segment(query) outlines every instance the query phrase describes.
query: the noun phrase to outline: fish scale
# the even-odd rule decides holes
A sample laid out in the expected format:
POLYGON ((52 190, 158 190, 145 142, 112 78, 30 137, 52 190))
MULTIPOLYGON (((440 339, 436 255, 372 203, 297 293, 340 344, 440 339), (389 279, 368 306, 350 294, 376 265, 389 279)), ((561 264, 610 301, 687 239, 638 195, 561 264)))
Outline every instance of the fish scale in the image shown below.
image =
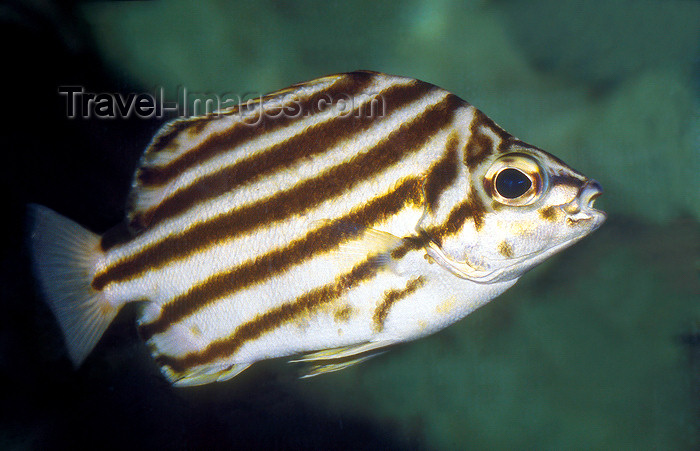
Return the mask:
POLYGON ((343 369, 390 345, 419 338, 448 326, 505 291, 532 267, 601 226, 606 215, 592 207, 601 187, 542 150, 514 138, 472 105, 433 85, 412 79, 365 71, 325 77, 278 91, 250 104, 206 116, 177 120, 165 126, 154 138, 136 170, 125 223, 101 237, 42 206, 31 206, 33 261, 39 284, 64 333, 69 355, 76 366, 81 364, 123 304, 145 300, 138 322, 139 331, 166 378, 177 386, 197 385, 230 379, 258 360, 303 355, 296 360, 314 362, 309 376, 343 369))

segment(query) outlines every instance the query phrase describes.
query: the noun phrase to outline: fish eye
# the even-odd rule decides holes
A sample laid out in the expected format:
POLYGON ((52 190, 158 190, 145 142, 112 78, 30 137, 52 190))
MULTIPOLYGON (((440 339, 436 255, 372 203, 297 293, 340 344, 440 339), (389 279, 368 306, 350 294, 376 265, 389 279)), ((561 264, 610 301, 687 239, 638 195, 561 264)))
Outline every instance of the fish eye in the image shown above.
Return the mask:
POLYGON ((533 202, 544 192, 545 180, 545 175, 537 161, 528 155, 520 154, 507 154, 497 160, 486 173, 484 184, 491 195, 497 202, 511 206, 524 206, 533 202))
POLYGON ((517 198, 523 195, 531 188, 532 184, 531 180, 522 172, 520 170, 512 168, 505 168, 497 174, 495 181, 495 190, 503 197, 509 199, 517 198))

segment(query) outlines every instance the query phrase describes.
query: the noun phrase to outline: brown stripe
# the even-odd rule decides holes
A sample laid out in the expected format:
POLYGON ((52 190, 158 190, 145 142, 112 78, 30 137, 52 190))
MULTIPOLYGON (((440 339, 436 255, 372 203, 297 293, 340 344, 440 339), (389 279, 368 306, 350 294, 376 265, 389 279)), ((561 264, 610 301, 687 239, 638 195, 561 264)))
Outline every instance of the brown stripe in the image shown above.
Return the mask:
POLYGON ((146 151, 147 154, 152 154, 160 152, 171 144, 173 139, 180 133, 192 127, 196 129, 201 129, 202 126, 209 122, 212 118, 208 117, 200 117, 196 118, 191 118, 176 120, 168 124, 163 131, 157 134, 146 151))
POLYGON ((572 187, 578 190, 582 188, 585 183, 584 181, 575 177, 570 176, 566 175, 551 175, 549 178, 549 186, 567 186, 572 187))
MULTIPOLYGON (((274 106, 280 99, 299 91, 295 89, 289 92, 285 90, 278 96, 273 95, 271 99, 266 100, 262 103, 272 103, 261 113, 265 115, 263 124, 255 127, 245 123, 237 123, 229 130, 212 136, 194 148, 164 166, 143 168, 138 172, 137 179, 143 186, 160 186, 166 184, 183 171, 201 161, 212 158, 233 148, 253 138, 290 125, 310 114, 319 112, 319 106, 326 102, 336 102, 347 95, 357 95, 371 83, 374 77, 371 73, 358 72, 346 74, 330 87, 305 99, 293 98, 291 103, 278 107, 274 106)), ((159 140, 153 143, 156 147, 155 151, 160 151, 172 141, 173 133, 164 136, 168 141, 159 140)), ((176 121, 174 133, 186 129, 187 122, 181 124, 176 121)), ((238 108, 227 114, 239 114, 238 108)), ((256 123, 257 119, 253 118, 251 123, 256 123)))
POLYGON ((431 241, 431 238, 426 232, 422 231, 417 235, 404 238, 401 246, 391 251, 390 255, 394 260, 398 260, 402 258, 411 251, 423 248, 431 241))
MULTIPOLYGON (((308 128, 303 132, 293 136, 283 142, 277 143, 262 153, 243 160, 232 166, 210 175, 202 177, 193 185, 179 191, 159 204, 137 216, 132 220, 136 229, 153 226, 167 219, 183 213, 196 204, 229 193, 247 183, 253 182, 261 177, 289 167, 301 159, 324 153, 344 139, 363 132, 383 118, 357 117, 353 115, 339 117, 324 123, 308 128)), ((379 95, 387 111, 399 108, 417 100, 433 90, 434 86, 424 83, 407 85, 394 85, 379 95)), ((356 111, 366 106, 357 106, 356 111)))
POLYGON ((206 222, 198 223, 181 234, 167 237, 143 248, 140 252, 117 262, 96 275, 92 283, 93 288, 100 290, 109 283, 131 279, 151 270, 163 267, 168 263, 223 240, 272 222, 281 221, 293 215, 301 214, 322 202, 346 192, 362 181, 368 179, 399 162, 404 155, 417 151, 434 135, 450 122, 459 100, 450 94, 441 102, 430 108, 410 123, 394 131, 374 148, 350 161, 334 167, 315 178, 301 182, 294 187, 275 196, 232 211, 206 222))
MULTIPOLYGON (((456 151, 458 144, 456 134, 452 133, 448 139, 447 147, 449 148, 445 155, 429 169, 424 186, 425 197, 427 205, 434 204, 432 208, 436 210, 439 196, 445 189, 453 183, 457 175, 458 155, 456 151)), ((403 258, 408 252, 425 247, 432 239, 426 231, 421 231, 416 235, 403 238, 404 244, 391 252, 391 257, 396 260, 403 258)))
POLYGON ((478 121, 481 126, 487 128, 500 138, 500 142, 498 148, 500 152, 504 152, 514 139, 514 137, 499 126, 491 119, 482 112, 478 110, 476 110, 478 114, 478 121))
POLYGON ((470 125, 470 137, 465 149, 464 156, 466 166, 472 171, 483 161, 489 156, 495 153, 496 147, 492 137, 484 133, 482 129, 486 128, 493 131, 500 139, 498 150, 504 149, 512 137, 506 132, 495 124, 492 120, 479 110, 475 110, 473 119, 470 125))
POLYGON ((373 318, 375 332, 380 332, 383 330, 385 320, 388 315, 390 309, 395 303, 408 296, 424 285, 425 281, 423 277, 418 277, 408 281, 406 287, 402 289, 394 289, 385 291, 383 300, 375 310, 373 318))
POLYGON ((490 137, 479 132, 471 136, 465 150, 465 163, 471 172, 485 159, 489 156, 492 155, 494 150, 493 141, 490 137))
POLYGON ((456 133, 452 133, 449 138, 446 146, 447 150, 444 156, 433 167, 426 178, 425 187, 426 207, 433 212, 438 209, 440 194, 454 182, 457 176, 459 161, 457 150, 458 140, 456 133))
POLYGON ((454 207, 445 223, 430 229, 427 233, 437 244, 442 245, 442 239, 448 236, 456 235, 462 228, 467 220, 471 218, 474 222, 476 232, 480 231, 484 224, 484 217, 486 210, 476 191, 472 188, 464 201, 460 202, 456 207, 454 207))
POLYGON ((320 253, 329 251, 338 247, 340 243, 360 234, 367 228, 395 214, 410 203, 419 204, 422 200, 422 193, 420 187, 420 179, 410 177, 401 182, 393 192, 377 198, 344 216, 309 233, 303 238, 294 241, 284 248, 267 253, 245 263, 231 271, 218 274, 192 288, 187 292, 164 305, 160 316, 155 321, 140 327, 140 332, 146 340, 155 334, 163 332, 173 323, 201 309, 223 297, 259 283, 282 272, 320 253))
POLYGON ((163 355, 155 359, 162 365, 167 365, 177 373, 181 373, 192 367, 232 355, 246 343, 256 339, 296 319, 301 315, 306 315, 323 305, 328 304, 339 298, 359 282, 370 279, 376 276, 382 265, 382 257, 373 256, 353 267, 351 271, 338 277, 335 281, 304 294, 293 301, 285 303, 242 324, 228 337, 212 342, 203 351, 191 353, 179 358, 163 355))
POLYGON ((467 198, 455 206, 451 211, 446 221, 442 224, 433 226, 425 230, 421 231, 418 235, 404 238, 404 245, 392 251, 390 256, 397 260, 403 258, 408 252, 423 248, 431 242, 431 241, 441 246, 443 238, 457 234, 462 228, 467 220, 471 218, 474 222, 477 231, 481 230, 484 224, 485 207, 479 198, 475 190, 472 188, 467 198))
POLYGON ((534 149, 532 150, 542 151, 542 150, 520 140, 512 137, 511 138, 508 143, 511 148, 534 149))

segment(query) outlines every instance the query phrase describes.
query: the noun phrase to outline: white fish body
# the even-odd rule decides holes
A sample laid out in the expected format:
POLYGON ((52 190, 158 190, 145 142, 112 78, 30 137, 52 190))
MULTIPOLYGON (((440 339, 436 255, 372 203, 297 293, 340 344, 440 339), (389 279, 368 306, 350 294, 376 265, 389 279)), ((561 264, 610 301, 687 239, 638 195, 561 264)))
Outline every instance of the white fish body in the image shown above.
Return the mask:
POLYGON ((47 300, 62 327, 71 359, 79 366, 124 303, 147 300, 139 321, 139 330, 168 380, 178 385, 194 385, 228 379, 258 360, 307 353, 302 359, 320 362, 311 375, 343 368, 366 358, 369 351, 421 337, 450 325, 512 286, 525 271, 599 227, 606 216, 591 206, 601 187, 550 155, 510 136, 474 107, 443 90, 420 81, 367 71, 320 78, 270 95, 255 104, 208 117, 179 120, 165 126, 149 146, 136 173, 126 225, 100 237, 45 208, 34 206, 33 247, 36 272, 47 300))

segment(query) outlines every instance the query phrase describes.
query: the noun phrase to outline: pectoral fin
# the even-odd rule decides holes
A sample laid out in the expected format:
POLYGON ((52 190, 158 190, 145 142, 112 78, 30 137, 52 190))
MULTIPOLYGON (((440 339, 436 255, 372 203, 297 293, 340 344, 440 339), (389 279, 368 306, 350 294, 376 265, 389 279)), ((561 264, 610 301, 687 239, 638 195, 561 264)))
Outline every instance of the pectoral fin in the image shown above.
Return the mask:
POLYGON ((228 380, 239 374, 252 364, 237 364, 224 368, 213 366, 206 366, 187 373, 178 379, 173 380, 171 375, 165 374, 172 382, 174 386, 182 387, 203 385, 214 382, 220 382, 228 380))
POLYGON ((384 352, 371 352, 397 343, 392 341, 378 341, 318 351, 306 354, 298 359, 290 360, 290 363, 309 362, 316 362, 309 367, 300 378, 306 378, 341 370, 365 361, 384 352))
POLYGON ((367 229, 356 239, 347 241, 340 245, 338 251, 338 258, 342 261, 355 262, 368 255, 386 255, 386 264, 390 263, 391 259, 389 252, 400 245, 403 241, 401 238, 390 233, 374 229, 367 229))
POLYGON ((349 367, 363 362, 371 358, 384 353, 382 352, 377 352, 336 363, 318 364, 311 365, 307 370, 300 378, 307 378, 342 370, 349 367))
POLYGON ((294 359, 289 361, 291 363, 330 360, 342 359, 389 346, 396 343, 395 341, 378 341, 376 342, 369 342, 342 347, 327 349, 313 352, 305 354, 298 359, 294 359))

